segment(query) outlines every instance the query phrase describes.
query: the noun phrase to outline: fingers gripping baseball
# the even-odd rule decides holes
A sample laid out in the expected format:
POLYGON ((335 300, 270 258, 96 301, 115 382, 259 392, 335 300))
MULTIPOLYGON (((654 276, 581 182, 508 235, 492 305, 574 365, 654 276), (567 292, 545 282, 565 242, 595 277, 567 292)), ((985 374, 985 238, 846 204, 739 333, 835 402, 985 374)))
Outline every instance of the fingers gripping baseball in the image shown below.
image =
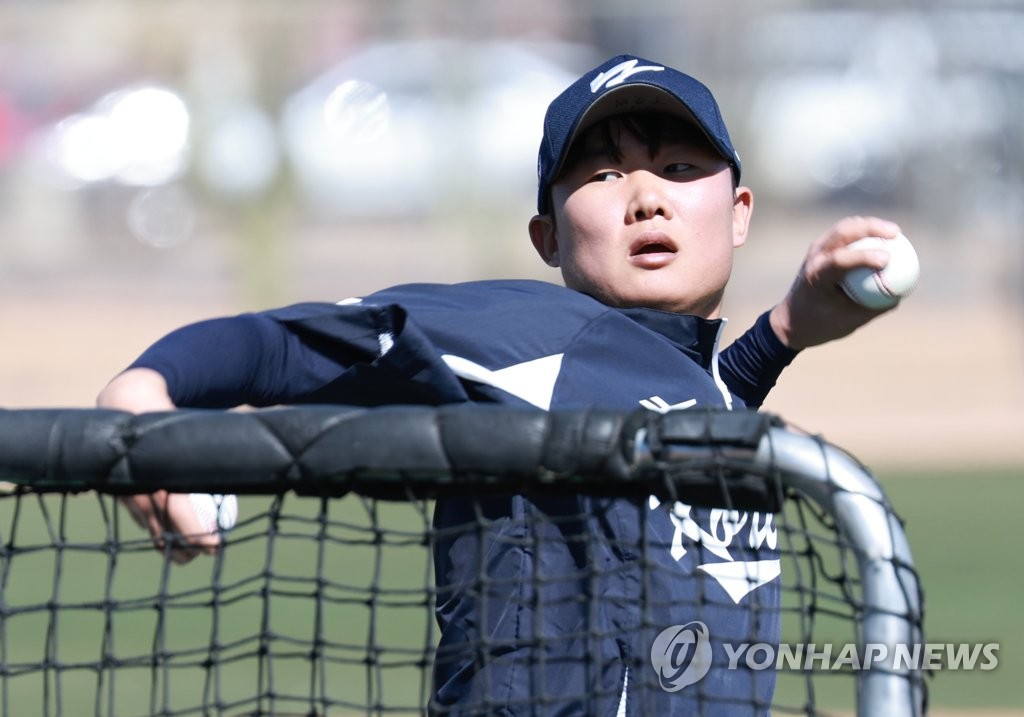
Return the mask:
POLYGON ((865 250, 851 249, 850 245, 865 237, 874 236, 885 238, 893 238, 901 232, 899 226, 889 221, 872 217, 849 217, 838 222, 811 246, 801 272, 803 276, 798 275, 797 281, 804 280, 811 288, 837 299, 842 295, 837 289, 848 271, 862 267, 877 270, 883 269, 889 261, 889 254, 883 250, 865 250))
POLYGON ((786 297, 772 311, 770 317, 773 328, 784 344, 798 350, 846 336, 891 308, 868 308, 851 300, 840 287, 848 272, 861 268, 877 271, 885 268, 891 258, 885 250, 850 248, 851 244, 865 237, 894 238, 900 234, 899 225, 877 217, 848 217, 839 221, 813 243, 786 297))

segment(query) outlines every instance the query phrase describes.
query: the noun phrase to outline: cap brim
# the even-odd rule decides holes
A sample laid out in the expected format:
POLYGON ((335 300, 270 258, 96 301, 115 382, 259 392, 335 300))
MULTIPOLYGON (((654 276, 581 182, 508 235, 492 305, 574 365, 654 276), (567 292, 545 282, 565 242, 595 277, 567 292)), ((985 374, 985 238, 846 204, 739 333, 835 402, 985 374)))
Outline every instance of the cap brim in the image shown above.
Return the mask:
MULTIPOLYGON (((655 112, 677 117, 698 129, 711 147, 720 154, 722 153, 705 129, 686 105, 674 95, 657 86, 637 82, 633 82, 605 92, 582 114, 579 121, 565 144, 568 149, 588 129, 604 119, 619 115, 643 112, 655 112)), ((564 154, 559 163, 555 176, 560 173, 565 160, 564 154)), ((722 156, 731 161, 731 157, 722 156)))

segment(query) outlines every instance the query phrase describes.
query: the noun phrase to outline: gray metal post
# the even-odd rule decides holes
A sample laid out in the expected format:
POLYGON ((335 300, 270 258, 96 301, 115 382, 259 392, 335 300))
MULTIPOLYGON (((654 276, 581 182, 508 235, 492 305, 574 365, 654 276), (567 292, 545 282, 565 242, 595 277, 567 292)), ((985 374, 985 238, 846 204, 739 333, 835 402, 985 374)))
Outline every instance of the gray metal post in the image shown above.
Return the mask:
POLYGON ((920 629, 922 610, 919 587, 905 533, 893 514, 886 507, 885 496, 873 477, 850 455, 819 439, 783 428, 772 428, 764 436, 758 451, 757 462, 778 472, 784 485, 799 491, 826 510, 835 520, 842 537, 851 545, 857 558, 863 592, 864 615, 860 630, 861 645, 886 645, 889 659, 857 673, 857 713, 859 717, 918 717, 924 714, 923 673, 914 666, 896 666, 894 659, 897 645, 912 646, 920 644, 923 639, 920 629))

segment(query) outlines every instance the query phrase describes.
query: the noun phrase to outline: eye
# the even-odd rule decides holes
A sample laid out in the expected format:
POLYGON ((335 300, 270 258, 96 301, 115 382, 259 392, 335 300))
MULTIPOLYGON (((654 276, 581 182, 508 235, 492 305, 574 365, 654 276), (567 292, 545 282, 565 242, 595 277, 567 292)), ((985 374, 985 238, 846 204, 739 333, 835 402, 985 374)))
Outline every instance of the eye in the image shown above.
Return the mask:
POLYGON ((597 172, 590 176, 589 182, 610 182, 622 176, 622 173, 614 170, 607 170, 603 171, 597 172))
POLYGON ((667 165, 664 170, 666 175, 672 175, 692 173, 698 169, 696 165, 684 162, 675 162, 667 165))

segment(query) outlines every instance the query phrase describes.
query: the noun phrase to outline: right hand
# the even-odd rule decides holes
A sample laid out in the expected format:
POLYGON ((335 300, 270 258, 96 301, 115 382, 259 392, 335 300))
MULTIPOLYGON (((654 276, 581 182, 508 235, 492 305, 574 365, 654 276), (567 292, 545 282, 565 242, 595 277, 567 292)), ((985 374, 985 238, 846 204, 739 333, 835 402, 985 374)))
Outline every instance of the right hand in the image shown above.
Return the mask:
MULTIPOLYGON (((193 511, 187 494, 172 494, 161 489, 151 494, 125 496, 120 499, 138 525, 149 532, 158 551, 164 553, 167 539, 171 540, 170 558, 177 564, 187 563, 200 554, 212 554, 218 552, 220 541, 218 535, 207 533, 193 511)), ((140 413, 173 410, 177 407, 170 398, 165 380, 159 373, 150 369, 139 368, 128 370, 115 377, 100 393, 97 399, 97 407, 140 413)))
POLYGON ((855 216, 841 219, 811 245, 796 278, 784 300, 773 308, 770 315, 771 326, 781 341, 790 348, 799 350, 844 337, 891 309, 873 310, 854 303, 838 286, 847 272, 860 266, 880 271, 889 260, 886 252, 849 249, 848 245, 865 236, 894 237, 901 231, 897 224, 880 218, 855 216))

